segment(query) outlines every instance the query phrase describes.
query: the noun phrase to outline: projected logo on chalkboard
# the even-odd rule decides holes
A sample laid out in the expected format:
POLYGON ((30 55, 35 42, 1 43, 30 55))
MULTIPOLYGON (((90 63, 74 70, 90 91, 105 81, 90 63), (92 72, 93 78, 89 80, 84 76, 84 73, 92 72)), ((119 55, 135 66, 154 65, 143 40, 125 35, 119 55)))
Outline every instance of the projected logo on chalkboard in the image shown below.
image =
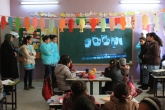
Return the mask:
POLYGON ((122 38, 116 37, 110 37, 112 36, 108 37, 108 35, 101 35, 101 38, 99 38, 99 37, 95 35, 90 38, 86 38, 84 41, 84 44, 85 48, 90 48, 93 43, 93 46, 97 46, 95 47, 101 46, 101 44, 104 46, 112 46, 110 47, 115 49, 117 45, 123 45, 123 41, 122 38))
POLYGON ((85 48, 84 53, 82 59, 83 60, 103 59, 116 58, 127 57, 127 54, 124 52, 123 39, 124 38, 116 36, 100 35, 94 35, 90 37, 84 39, 84 44, 85 48))

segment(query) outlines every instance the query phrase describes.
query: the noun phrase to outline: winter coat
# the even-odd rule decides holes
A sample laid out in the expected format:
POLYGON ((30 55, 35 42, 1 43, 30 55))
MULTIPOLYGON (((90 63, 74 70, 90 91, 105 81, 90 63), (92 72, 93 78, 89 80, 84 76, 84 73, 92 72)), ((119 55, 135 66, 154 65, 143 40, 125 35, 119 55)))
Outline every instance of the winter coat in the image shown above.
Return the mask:
POLYGON ((43 42, 40 47, 41 54, 42 62, 43 64, 48 65, 52 65, 53 63, 52 58, 53 60, 53 56, 54 48, 53 48, 51 43, 48 43, 48 44, 44 42, 43 42))
POLYGON ((146 64, 150 65, 159 66, 161 61, 160 56, 160 51, 161 53, 160 48, 160 46, 157 41, 153 41, 155 42, 150 42, 148 46, 147 51, 144 55, 144 59, 146 60, 146 64))
POLYGON ((1 74, 2 78, 11 78, 15 79, 19 77, 18 73, 17 60, 17 56, 16 58, 14 52, 16 52, 15 47, 14 49, 14 44, 12 47, 6 40, 2 43, 0 52, 1 54, 1 74))
POLYGON ((23 45, 19 48, 19 52, 22 54, 23 62, 24 66, 27 68, 32 68, 33 66, 31 65, 35 65, 36 52, 35 51, 32 45, 23 45), (33 53, 33 56, 32 56, 29 54, 30 52, 33 53), (30 47, 31 49, 32 50, 29 49, 30 47), (27 47, 30 46, 29 48, 27 47))
POLYGON ((112 95, 110 97, 110 101, 106 102, 103 108, 103 110, 138 110, 139 105, 137 103, 132 101, 131 98, 127 98, 126 101, 126 103, 122 103, 119 101, 120 100, 114 97, 116 96, 112 95))
POLYGON ((60 88, 58 89, 63 91, 66 90, 70 90, 70 85, 66 80, 66 78, 73 78, 77 75, 75 73, 71 73, 71 72, 67 66, 62 64, 58 64, 55 68, 55 72, 54 70, 57 82, 57 87, 60 88))
POLYGON ((146 61, 143 57, 143 56, 147 51, 148 43, 146 42, 145 44, 141 46, 141 51, 139 55, 139 57, 142 61, 142 64, 146 64, 146 61))
POLYGON ((51 42, 51 44, 54 49, 52 60, 52 64, 57 64, 60 59, 59 50, 58 52, 58 47, 57 43, 55 43, 51 42))

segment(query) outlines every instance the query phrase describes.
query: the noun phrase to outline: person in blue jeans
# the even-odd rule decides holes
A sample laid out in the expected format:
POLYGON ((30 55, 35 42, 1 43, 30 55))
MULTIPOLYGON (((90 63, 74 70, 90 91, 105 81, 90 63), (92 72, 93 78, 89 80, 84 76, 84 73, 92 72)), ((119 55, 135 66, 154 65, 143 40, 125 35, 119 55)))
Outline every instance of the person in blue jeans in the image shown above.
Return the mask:
POLYGON ((25 70, 24 81, 24 90, 35 89, 34 85, 33 87, 32 85, 33 71, 35 67, 35 63, 36 53, 32 45, 31 46, 33 38, 31 36, 27 36, 23 39, 22 44, 22 45, 19 49, 19 51, 22 55, 23 61, 23 65, 25 70), (29 83, 27 86, 27 80, 29 77, 29 83))
POLYGON ((43 42, 40 47, 41 56, 42 60, 42 62, 45 66, 45 72, 44 79, 48 77, 48 76, 53 74, 52 73, 51 67, 53 63, 52 59, 53 59, 54 48, 52 47, 52 43, 50 43, 50 37, 46 35, 42 38, 43 42))

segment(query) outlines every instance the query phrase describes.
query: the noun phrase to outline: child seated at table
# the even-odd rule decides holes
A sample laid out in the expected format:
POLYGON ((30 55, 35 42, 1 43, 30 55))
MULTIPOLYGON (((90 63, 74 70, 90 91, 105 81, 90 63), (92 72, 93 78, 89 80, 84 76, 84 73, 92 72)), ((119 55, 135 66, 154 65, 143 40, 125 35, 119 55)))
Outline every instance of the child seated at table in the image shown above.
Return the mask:
MULTIPOLYGON (((65 58, 69 58, 69 56, 67 55, 62 55, 60 58, 59 62, 57 63, 60 64, 61 64, 63 59, 65 58)), ((69 70, 70 69, 71 72, 77 72, 75 71, 77 70, 73 69, 73 64, 71 59, 69 70)))
POLYGON ((110 96, 110 101, 106 102, 103 108, 103 110, 138 110, 138 105, 139 107, 138 103, 132 101, 132 97, 130 96, 129 95, 129 90, 127 85, 121 82, 117 84, 116 84, 114 88, 114 94, 110 96))
POLYGON ((123 76, 123 82, 127 85, 130 90, 130 95, 134 97, 137 95, 136 89, 134 84, 133 83, 133 78, 129 73, 130 66, 126 64, 126 59, 124 58, 120 58, 119 60, 119 64, 121 72, 123 76))
POLYGON ((94 97, 87 94, 87 88, 85 82, 81 81, 74 81, 73 83, 72 81, 71 88, 71 92, 67 93, 64 98, 63 101, 62 109, 60 110, 99 110, 99 109, 95 104, 95 99, 94 97))
POLYGON ((122 80, 122 75, 120 69, 118 65, 118 63, 116 59, 112 59, 109 61, 109 65, 106 69, 105 67, 105 71, 103 73, 105 77, 108 77, 112 79, 112 81, 110 82, 106 82, 104 87, 102 87, 102 93, 105 94, 106 94, 106 91, 112 91, 114 86, 119 82, 123 81, 122 80))

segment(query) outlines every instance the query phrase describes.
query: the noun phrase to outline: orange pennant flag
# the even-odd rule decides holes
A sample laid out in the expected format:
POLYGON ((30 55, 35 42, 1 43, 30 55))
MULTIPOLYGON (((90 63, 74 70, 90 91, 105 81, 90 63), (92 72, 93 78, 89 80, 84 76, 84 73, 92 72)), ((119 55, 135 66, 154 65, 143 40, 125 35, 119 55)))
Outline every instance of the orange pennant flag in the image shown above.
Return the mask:
POLYGON ((6 24, 7 24, 6 19, 5 15, 4 17, 3 15, 1 18, 1 29, 4 29, 6 24))
POLYGON ((45 22, 43 18, 41 18, 40 21, 40 25, 41 31, 43 31, 45 26, 45 22))
POLYGON ((29 18, 27 17, 24 18, 24 23, 26 30, 29 30, 30 22, 29 18))
POLYGON ((35 31, 38 25, 38 19, 37 18, 33 18, 33 23, 32 21, 35 31))

